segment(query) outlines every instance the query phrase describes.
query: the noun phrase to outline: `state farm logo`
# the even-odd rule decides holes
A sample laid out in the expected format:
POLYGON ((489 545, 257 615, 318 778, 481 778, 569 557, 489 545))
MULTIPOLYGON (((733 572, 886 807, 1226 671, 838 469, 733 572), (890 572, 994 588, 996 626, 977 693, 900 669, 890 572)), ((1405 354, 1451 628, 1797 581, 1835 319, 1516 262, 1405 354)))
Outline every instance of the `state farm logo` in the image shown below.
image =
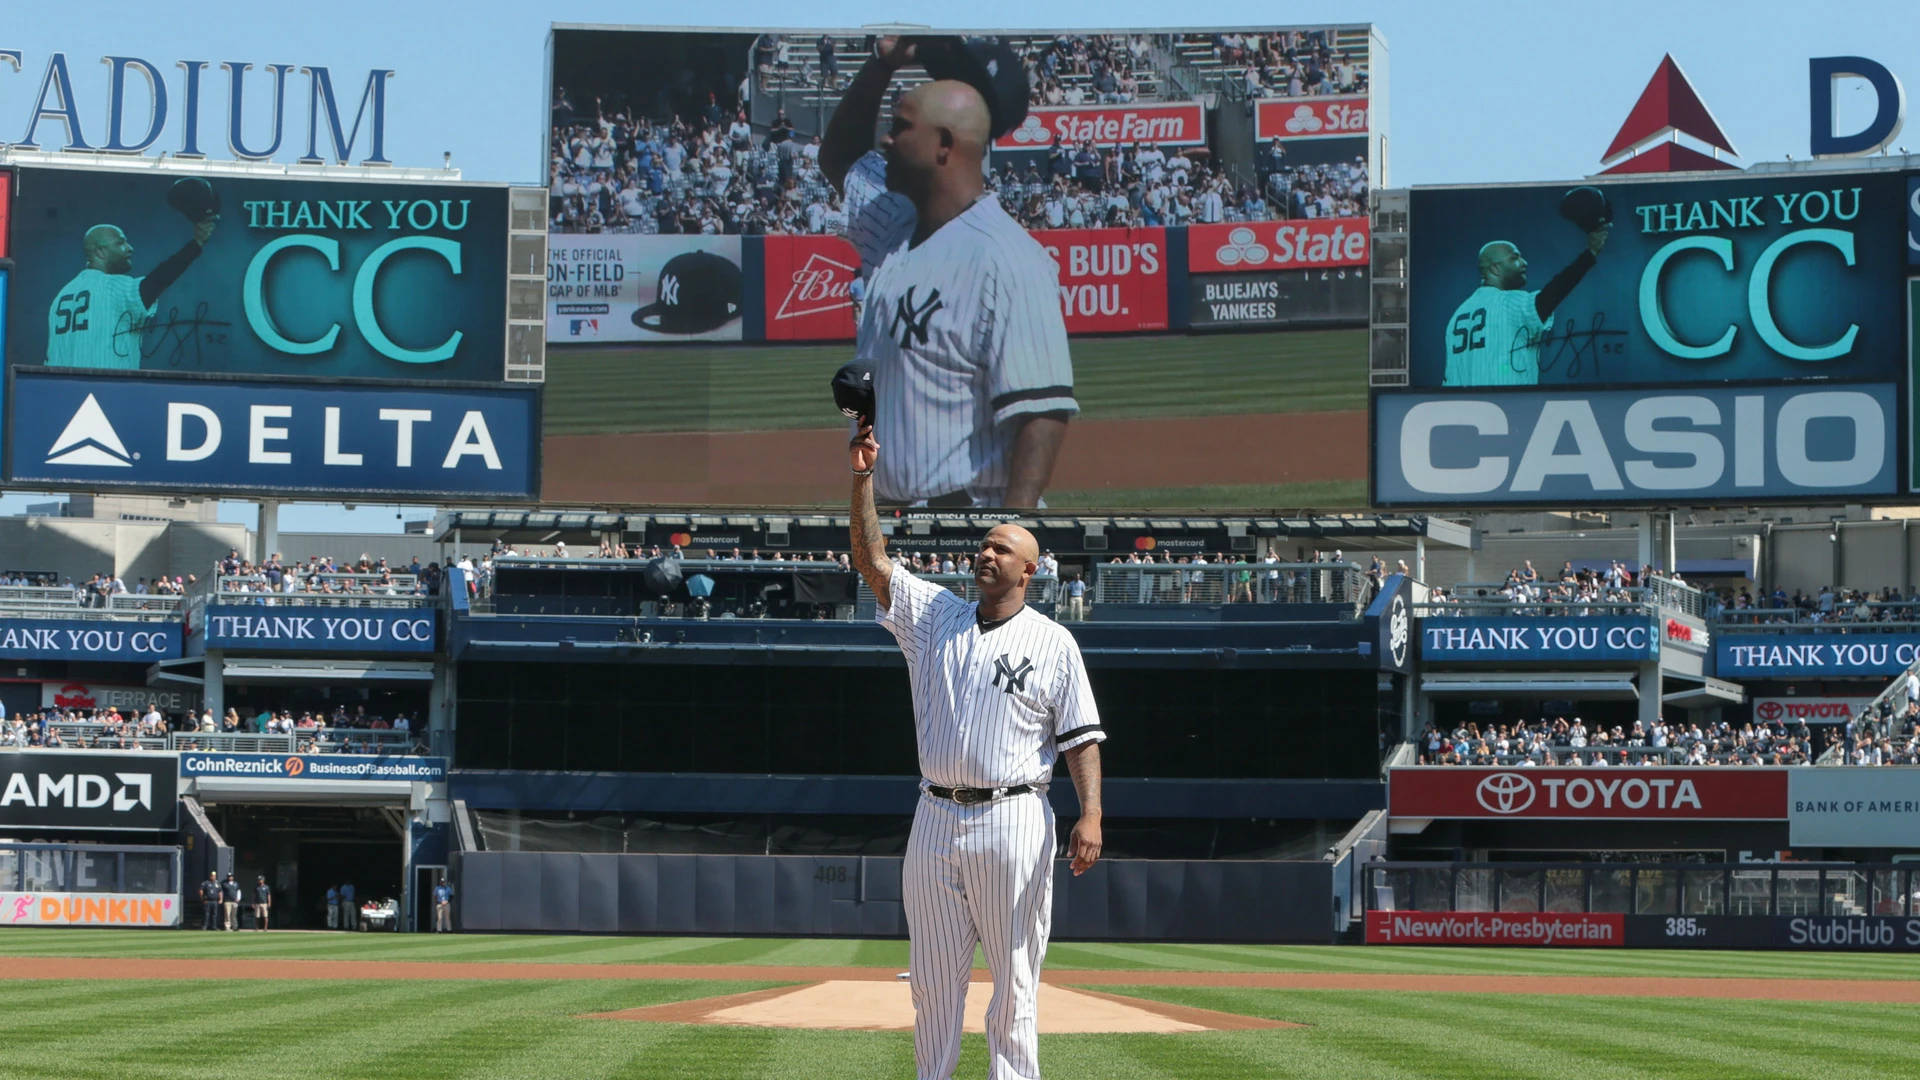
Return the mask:
POLYGON ((1756 713, 1761 719, 1770 721, 1778 719, 1785 713, 1785 709, 1781 702, 1769 700, 1761 702, 1756 708, 1756 713))
POLYGON ((1007 136, 1017 143, 1028 144, 1042 143, 1041 144, 1051 143, 1052 134, 1035 114, 1029 113, 1022 125, 1013 131, 1007 136))
POLYGON ((1485 809, 1492 813, 1504 815, 1519 813, 1530 807, 1535 799, 1535 789, 1531 780, 1523 775, 1512 772, 1501 772, 1488 775, 1480 781, 1475 790, 1476 801, 1485 809))
POLYGON ((1318 132, 1324 128, 1324 123, 1311 106, 1299 105, 1283 126, 1287 131, 1294 134, 1318 132))
POLYGON ((829 312, 852 306, 851 286, 856 274, 855 267, 818 253, 811 253, 803 266, 793 271, 789 288, 773 317, 776 321, 829 312))
POLYGON ((1236 227, 1229 232, 1226 242, 1215 252, 1215 258, 1220 264, 1230 266, 1243 264, 1255 266, 1263 264, 1269 260, 1271 253, 1267 247, 1259 242, 1253 229, 1246 227, 1236 227))

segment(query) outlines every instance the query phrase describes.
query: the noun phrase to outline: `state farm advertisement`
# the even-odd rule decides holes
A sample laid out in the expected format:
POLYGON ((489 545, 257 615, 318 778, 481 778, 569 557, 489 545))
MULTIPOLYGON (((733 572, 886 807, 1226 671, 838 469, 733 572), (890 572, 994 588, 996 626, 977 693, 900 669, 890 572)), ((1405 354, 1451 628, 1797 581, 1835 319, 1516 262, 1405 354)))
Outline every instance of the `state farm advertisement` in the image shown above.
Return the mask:
POLYGON ((1330 138, 1363 135, 1368 131, 1368 98, 1364 96, 1273 99, 1259 101, 1256 113, 1256 141, 1330 138))
POLYGON ((1098 146, 1108 147, 1136 142, 1166 146, 1200 145, 1205 143, 1205 110, 1200 103, 1192 102, 1145 105, 1136 104, 1033 108, 1023 123, 994 141, 995 148, 1005 150, 1044 150, 1058 137, 1066 144, 1076 145, 1090 140, 1098 146))
POLYGON ((1240 271, 1366 267, 1369 258, 1367 218, 1356 217, 1285 221, 1195 225, 1190 227, 1188 265, 1191 272, 1240 271))
POLYGON ((1389 781, 1389 814, 1395 818, 1470 818, 1664 820, 1785 820, 1788 815, 1788 768, 1736 768, 1603 767, 1578 769, 1554 767, 1503 769, 1452 767, 1410 767, 1392 769, 1389 781))
POLYGON ((1136 229, 1041 230, 1031 235, 1051 253, 1059 267, 1059 292, 1067 329, 1070 334, 1165 330, 1168 326, 1168 306, 1165 229, 1156 227, 1136 229))
POLYGON ((1792 697, 1757 697, 1753 699, 1753 714, 1756 719, 1769 722, 1843 723, 1855 716, 1871 702, 1872 698, 1864 696, 1820 696, 1814 697, 1796 696, 1792 697))
POLYGON ((1456 945, 1623 946, 1625 917, 1616 913, 1572 913, 1410 912, 1368 911, 1366 918, 1366 941, 1370 944, 1417 945, 1456 945))
POLYGON ((767 236, 763 241, 765 273, 766 340, 852 340, 856 334, 851 287, 858 273, 859 257, 851 243, 838 236, 810 235, 767 236))

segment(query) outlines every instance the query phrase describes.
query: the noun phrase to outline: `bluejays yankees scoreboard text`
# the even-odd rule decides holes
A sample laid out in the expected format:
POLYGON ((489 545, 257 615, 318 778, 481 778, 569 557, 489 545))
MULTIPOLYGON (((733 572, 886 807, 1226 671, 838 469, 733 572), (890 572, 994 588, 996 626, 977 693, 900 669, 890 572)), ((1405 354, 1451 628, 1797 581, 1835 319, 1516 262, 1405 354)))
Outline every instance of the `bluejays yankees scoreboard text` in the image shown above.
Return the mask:
POLYGON ((1907 427, 1915 357, 1907 323, 1907 223, 1913 178, 1886 170, 1812 175, 1742 175, 1621 183, 1413 189, 1409 195, 1405 386, 1374 389, 1374 496, 1378 505, 1580 504, 1647 505, 1893 496, 1915 490, 1914 445, 1907 427))
POLYGON ((86 168, 17 167, 11 178, 10 274, 4 268, 5 358, 10 370, 5 443, 9 483, 173 491, 299 491, 305 494, 471 494, 510 499, 537 496, 538 390, 509 383, 509 187, 400 179, 290 177, 241 167, 203 176, 181 167, 130 169, 109 164, 86 168))

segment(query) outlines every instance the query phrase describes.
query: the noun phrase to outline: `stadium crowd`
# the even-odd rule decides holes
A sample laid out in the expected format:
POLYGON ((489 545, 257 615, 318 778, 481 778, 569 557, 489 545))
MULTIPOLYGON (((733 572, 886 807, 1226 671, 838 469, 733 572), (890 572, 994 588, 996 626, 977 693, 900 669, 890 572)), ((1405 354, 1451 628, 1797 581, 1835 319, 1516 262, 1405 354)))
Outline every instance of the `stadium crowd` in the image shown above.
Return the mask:
POLYGON ((1292 97, 1333 94, 1365 94, 1370 86, 1366 67, 1357 56, 1337 48, 1326 30, 1285 30, 1266 34, 1232 32, 1182 36, 1176 48, 1189 56, 1198 45, 1209 49, 1225 75, 1238 75, 1248 97, 1292 97))
POLYGON ((1791 726, 1782 721, 1746 723, 1737 727, 1728 722, 1670 725, 1662 717, 1648 730, 1638 720, 1625 730, 1621 725, 1588 727, 1579 716, 1546 718, 1530 723, 1480 725, 1471 721, 1447 731, 1428 723, 1416 745, 1420 765, 1607 767, 1673 765, 1811 765, 1821 751, 1809 726, 1803 720, 1791 726))
MULTIPOLYGON (((391 717, 368 713, 363 705, 351 712, 342 704, 330 712, 302 711, 297 718, 292 710, 265 710, 246 718, 232 707, 217 721, 211 709, 169 715, 152 703, 144 710, 121 711, 117 706, 52 708, 0 719, 0 749, 102 749, 125 750, 166 749, 168 735, 294 735, 296 752, 366 754, 425 751, 413 738, 418 726, 411 714, 401 713, 391 717)), ((177 750, 219 749, 214 739, 200 741, 187 737, 175 740, 177 750)))

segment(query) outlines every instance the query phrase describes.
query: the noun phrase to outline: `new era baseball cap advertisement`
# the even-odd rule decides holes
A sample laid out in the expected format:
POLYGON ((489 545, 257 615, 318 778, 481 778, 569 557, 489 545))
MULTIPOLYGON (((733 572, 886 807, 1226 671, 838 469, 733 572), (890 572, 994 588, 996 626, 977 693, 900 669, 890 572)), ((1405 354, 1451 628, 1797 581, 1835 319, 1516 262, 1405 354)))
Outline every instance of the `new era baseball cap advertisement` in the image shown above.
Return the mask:
POLYGON ((1363 488, 1367 198, 1382 165, 1381 42, 1368 25, 1226 30, 921 30, 899 38, 857 28, 690 30, 557 25, 550 38, 547 498, 591 502, 836 505, 846 498, 836 456, 847 435, 826 384, 852 355, 873 361, 883 459, 879 497, 896 505, 1150 508, 1356 504, 1363 488), (966 145, 967 220, 916 235, 929 178, 916 176, 910 124, 939 86, 961 86, 985 133, 966 145), (1006 478, 1046 472, 1038 497, 1006 478))

